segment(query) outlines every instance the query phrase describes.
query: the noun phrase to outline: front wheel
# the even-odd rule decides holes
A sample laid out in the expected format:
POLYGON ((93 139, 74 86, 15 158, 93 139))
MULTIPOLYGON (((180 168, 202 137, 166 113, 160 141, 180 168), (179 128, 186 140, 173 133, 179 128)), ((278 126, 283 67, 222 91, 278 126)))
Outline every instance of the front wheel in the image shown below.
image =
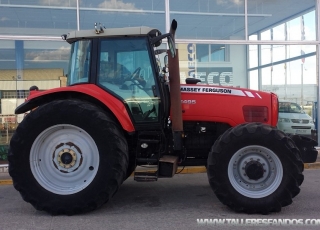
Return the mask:
POLYGON ((128 162, 128 149, 126 140, 121 130, 111 116, 92 104, 74 100, 63 100, 51 102, 38 108, 27 116, 18 127, 10 142, 9 157, 9 172, 13 180, 14 186, 21 194, 24 200, 30 203, 38 210, 44 210, 52 214, 66 214, 70 215, 78 213, 90 211, 97 208, 109 200, 112 195, 116 192, 125 178, 128 162))
POLYGON ((210 184, 215 193, 220 201, 234 210, 249 213, 261 213, 266 214, 273 211, 280 211, 282 207, 292 203, 292 198, 296 196, 300 191, 299 185, 303 182, 303 164, 299 156, 299 151, 292 140, 286 136, 283 132, 269 126, 257 123, 249 123, 240 125, 225 132, 214 144, 209 154, 207 172, 210 184))

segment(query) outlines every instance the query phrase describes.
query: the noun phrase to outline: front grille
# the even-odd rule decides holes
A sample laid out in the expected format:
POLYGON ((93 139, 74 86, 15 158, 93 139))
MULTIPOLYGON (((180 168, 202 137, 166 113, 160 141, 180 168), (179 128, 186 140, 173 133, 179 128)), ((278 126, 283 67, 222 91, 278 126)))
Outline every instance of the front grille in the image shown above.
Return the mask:
POLYGON ((311 129, 311 127, 309 126, 291 126, 292 129, 311 129))
POLYGON ((292 119, 290 120, 294 123, 298 123, 307 124, 309 123, 309 120, 303 119, 292 119))

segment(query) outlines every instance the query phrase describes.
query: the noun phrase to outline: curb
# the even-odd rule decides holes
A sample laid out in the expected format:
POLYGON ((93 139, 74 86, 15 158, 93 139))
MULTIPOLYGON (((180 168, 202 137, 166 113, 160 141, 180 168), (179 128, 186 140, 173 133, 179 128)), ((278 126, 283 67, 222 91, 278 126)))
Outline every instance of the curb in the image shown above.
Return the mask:
MULTIPOLYGON (((175 174, 189 174, 202 173, 206 173, 206 167, 202 166, 189 166, 184 168, 182 167, 178 167, 177 169, 177 173, 175 174)), ((304 163, 304 169, 320 169, 320 162, 316 162, 314 163, 304 163)), ((11 185, 13 184, 12 179, 0 179, 0 186, 3 185, 11 185)), ((150 172, 153 170, 149 170, 150 172)), ((133 175, 134 174, 130 175, 133 176, 133 175)))
POLYGON ((6 179, 4 180, 0 180, 0 186, 3 185, 12 185, 13 184, 12 179, 6 179))
POLYGON ((320 162, 316 162, 314 163, 304 163, 304 169, 320 169, 320 162))
POLYGON ((202 173, 206 173, 207 171, 205 166, 189 166, 184 168, 182 167, 178 167, 176 174, 187 174, 202 173))

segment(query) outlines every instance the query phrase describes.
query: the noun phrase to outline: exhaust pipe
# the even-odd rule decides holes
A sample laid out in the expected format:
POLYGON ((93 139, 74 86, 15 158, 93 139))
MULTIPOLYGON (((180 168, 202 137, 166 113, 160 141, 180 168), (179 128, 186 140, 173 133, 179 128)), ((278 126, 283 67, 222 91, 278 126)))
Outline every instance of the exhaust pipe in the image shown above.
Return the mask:
MULTIPOLYGON (((173 58, 169 51, 168 54, 169 76, 170 92, 171 108, 171 112, 170 116, 171 116, 173 135, 174 141, 174 150, 182 150, 183 129, 182 114, 181 99, 180 80, 179 59, 178 54, 178 50, 176 50, 176 54, 173 58)), ((174 36, 175 38, 175 34, 177 27, 177 21, 173 20, 171 24, 170 32, 172 36, 173 41, 175 41, 174 36)))

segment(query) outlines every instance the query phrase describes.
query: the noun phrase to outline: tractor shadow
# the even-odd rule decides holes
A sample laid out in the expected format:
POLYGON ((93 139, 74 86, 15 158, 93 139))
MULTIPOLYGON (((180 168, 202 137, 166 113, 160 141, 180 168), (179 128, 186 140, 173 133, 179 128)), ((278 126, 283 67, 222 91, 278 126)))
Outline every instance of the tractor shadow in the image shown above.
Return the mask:
POLYGON ((219 209, 228 210, 216 197, 209 184, 206 173, 201 173, 197 174, 186 174, 176 175, 172 178, 161 178, 154 182, 135 182, 132 176, 122 184, 118 191, 108 203, 100 208, 97 212, 117 213, 144 212, 150 212, 169 209, 171 210, 176 209, 183 210, 199 208, 211 210, 214 209, 219 209))

